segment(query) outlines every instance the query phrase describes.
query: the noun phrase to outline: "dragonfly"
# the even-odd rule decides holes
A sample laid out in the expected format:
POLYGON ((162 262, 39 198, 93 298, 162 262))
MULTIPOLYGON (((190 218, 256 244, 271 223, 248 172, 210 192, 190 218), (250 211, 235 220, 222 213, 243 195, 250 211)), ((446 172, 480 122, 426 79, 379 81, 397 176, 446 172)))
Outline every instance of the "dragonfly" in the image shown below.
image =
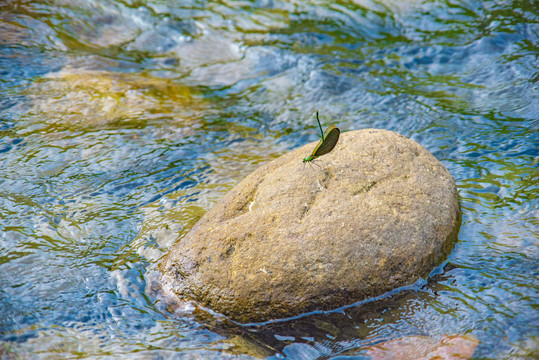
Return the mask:
POLYGON ((319 120, 319 114, 317 110, 316 114, 316 118, 320 129, 321 135, 321 139, 316 146, 311 154, 307 157, 303 159, 303 163, 311 162, 317 158, 330 152, 333 150, 337 143, 340 135, 340 131, 335 124, 331 124, 323 133, 322 131, 322 127, 319 120))

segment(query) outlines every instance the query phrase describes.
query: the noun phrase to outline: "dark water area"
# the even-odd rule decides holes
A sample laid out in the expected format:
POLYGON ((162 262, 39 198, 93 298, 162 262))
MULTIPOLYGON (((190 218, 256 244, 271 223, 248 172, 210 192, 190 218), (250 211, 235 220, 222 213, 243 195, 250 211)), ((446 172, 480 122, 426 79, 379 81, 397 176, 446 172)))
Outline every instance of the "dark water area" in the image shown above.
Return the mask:
POLYGON ((539 6, 536 1, 304 0, 217 1, 125 0, 0 0, 0 358, 185 359, 369 359, 368 347, 391 340, 416 336, 440 339, 449 334, 467 335, 479 341, 473 359, 534 359, 539 357, 539 229, 537 196, 539 179, 539 6), (150 291, 149 278, 160 257, 227 191, 260 165, 318 138, 314 112, 319 111, 324 124, 334 122, 344 131, 377 127, 398 132, 422 144, 448 168, 458 185, 463 215, 459 240, 446 262, 421 282, 381 298, 325 314, 314 314, 284 321, 246 326, 234 324, 216 314, 189 305, 173 313, 150 291))

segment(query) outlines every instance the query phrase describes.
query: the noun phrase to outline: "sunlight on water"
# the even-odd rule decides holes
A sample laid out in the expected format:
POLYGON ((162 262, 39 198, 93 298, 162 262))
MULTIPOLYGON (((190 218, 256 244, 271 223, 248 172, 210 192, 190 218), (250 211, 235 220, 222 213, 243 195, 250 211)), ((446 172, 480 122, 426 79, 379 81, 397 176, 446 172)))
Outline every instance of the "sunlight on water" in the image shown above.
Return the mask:
POLYGON ((263 0, 259 1, 9 0, 0 4, 0 318, 0 358, 110 358, 357 359, 376 358, 375 347, 396 340, 429 346, 453 341, 464 355, 470 347, 476 359, 530 359, 538 357, 537 277, 539 256, 537 194, 539 180, 538 13, 533 1, 321 1, 263 0), (240 326, 192 305, 174 309, 162 299, 151 281, 159 258, 227 191, 259 166, 318 137, 312 115, 319 110, 324 122, 336 122, 343 131, 380 127, 408 136, 425 146, 448 168, 457 182, 464 217, 458 243, 446 262, 424 281, 388 296, 332 312, 262 325, 240 326))

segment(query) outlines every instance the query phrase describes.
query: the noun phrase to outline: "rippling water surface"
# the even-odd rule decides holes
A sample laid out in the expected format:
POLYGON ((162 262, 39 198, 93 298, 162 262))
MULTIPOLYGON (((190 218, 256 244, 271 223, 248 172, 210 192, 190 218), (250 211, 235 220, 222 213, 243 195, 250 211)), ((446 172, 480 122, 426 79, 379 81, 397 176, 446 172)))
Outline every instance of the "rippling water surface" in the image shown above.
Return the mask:
POLYGON ((212 1, 60 0, 3 0, 0 9, 0 358, 178 358, 365 359, 371 345, 416 335, 437 339, 458 333, 478 340, 475 359, 529 359, 539 357, 538 244, 539 10, 535 1, 307 0, 212 1), (239 326, 189 307, 180 314, 170 314, 148 288, 148 277, 160 256, 216 202, 226 191, 259 166, 318 137, 313 115, 317 109, 325 122, 335 121, 343 131, 375 127, 392 130, 417 140, 443 162, 457 180, 464 216, 458 243, 445 264, 421 284, 382 299, 334 313, 257 326, 239 326))

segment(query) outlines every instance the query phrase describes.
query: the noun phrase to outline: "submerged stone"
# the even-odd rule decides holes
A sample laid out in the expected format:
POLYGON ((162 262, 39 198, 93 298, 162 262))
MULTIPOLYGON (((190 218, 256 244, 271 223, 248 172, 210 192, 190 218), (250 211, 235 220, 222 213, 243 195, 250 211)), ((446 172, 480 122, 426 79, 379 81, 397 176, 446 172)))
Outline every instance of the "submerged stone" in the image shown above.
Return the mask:
POLYGON ((175 244, 160 264, 163 288, 183 300, 191 300, 240 322, 256 322, 288 317, 311 311, 328 310, 380 295, 398 287, 409 285, 426 276, 443 261, 452 247, 459 229, 459 203, 454 179, 440 162, 422 146, 405 137, 389 131, 370 129, 343 133, 334 151, 320 158, 314 166, 305 165, 301 162, 314 148, 312 143, 278 158, 254 171, 228 193, 182 238, 175 244))
POLYGON ((49 74, 25 90, 24 94, 30 99, 32 105, 27 114, 38 122, 52 125, 59 130, 63 128, 82 130, 89 128, 118 127, 134 127, 147 126, 149 121, 170 122, 174 124, 194 122, 193 114, 204 107, 204 103, 200 101, 192 89, 169 79, 157 77, 142 73, 123 73, 75 68, 68 66, 57 72, 49 74))
POLYGON ((475 336, 466 334, 460 335, 445 335, 440 339, 422 336, 410 336, 381 343, 368 348, 367 355, 373 360, 390 360, 394 359, 405 360, 427 360, 431 359, 446 360, 462 360, 471 359, 479 342, 475 336))

